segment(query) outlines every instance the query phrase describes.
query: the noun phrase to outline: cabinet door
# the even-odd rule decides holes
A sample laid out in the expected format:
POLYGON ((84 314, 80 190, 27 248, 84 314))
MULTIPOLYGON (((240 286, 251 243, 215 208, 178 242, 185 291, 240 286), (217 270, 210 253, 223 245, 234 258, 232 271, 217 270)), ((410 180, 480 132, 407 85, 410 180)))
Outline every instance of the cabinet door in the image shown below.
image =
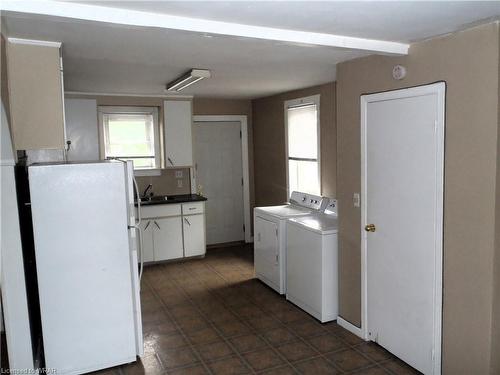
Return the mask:
POLYGON ((151 220, 154 227, 154 260, 158 261, 181 258, 183 257, 182 226, 181 217, 168 217, 170 218, 153 219, 151 220))
POLYGON ((206 251, 205 234, 205 224, 204 215, 192 215, 188 216, 183 216, 183 224, 184 248, 186 257, 204 255, 206 251))
POLYGON ((172 100, 168 100, 164 102, 164 116, 165 138, 165 161, 166 167, 193 166, 192 128, 192 114, 191 101, 172 100))
POLYGON ((18 40, 8 40, 7 64, 9 79, 11 126, 14 148, 18 150, 51 149, 63 149, 65 145, 65 136, 63 108, 64 99, 63 94, 62 70, 59 45, 55 44, 33 43, 28 44, 18 40))
POLYGON ((68 161, 99 160, 99 145, 97 119, 97 104, 96 99, 79 99, 65 99, 66 136, 71 145, 68 155, 68 161))
POLYGON ((153 240, 153 222, 150 220, 143 220, 141 223, 142 234, 143 240, 141 254, 143 262, 150 262, 154 261, 153 240))
POLYGON ((254 226, 254 230, 255 234, 254 239, 254 263, 256 275, 264 281, 272 284, 274 288, 280 289, 279 254, 278 227, 277 223, 259 217, 255 217, 254 226))

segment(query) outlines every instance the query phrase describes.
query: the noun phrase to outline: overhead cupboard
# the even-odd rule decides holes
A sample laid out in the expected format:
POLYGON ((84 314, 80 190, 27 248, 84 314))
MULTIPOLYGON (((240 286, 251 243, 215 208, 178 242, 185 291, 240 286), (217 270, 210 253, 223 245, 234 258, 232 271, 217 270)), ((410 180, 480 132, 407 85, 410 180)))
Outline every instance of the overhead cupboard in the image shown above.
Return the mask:
POLYGON ((61 43, 9 38, 7 45, 7 58, 8 82, 10 101, 11 127, 13 142, 15 150, 54 149, 65 149, 66 139, 64 117, 63 72, 61 53, 61 43))
POLYGON ((189 167, 193 166, 193 151, 192 128, 192 104, 191 100, 164 100, 164 120, 165 142, 165 167, 189 167))

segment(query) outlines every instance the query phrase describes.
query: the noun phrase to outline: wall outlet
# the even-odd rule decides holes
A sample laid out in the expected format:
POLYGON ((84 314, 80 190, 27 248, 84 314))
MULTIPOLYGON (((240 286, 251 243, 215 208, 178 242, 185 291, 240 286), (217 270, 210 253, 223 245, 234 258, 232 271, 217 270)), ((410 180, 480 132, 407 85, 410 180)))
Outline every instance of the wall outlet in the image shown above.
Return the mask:
POLYGON ((353 199, 353 206, 357 208, 361 207, 360 206, 360 194, 358 193, 354 193, 353 196, 352 201, 353 199))
POLYGON ((175 173, 175 178, 180 179, 178 178, 183 178, 183 171, 181 170, 176 170, 175 173))
POLYGON ((183 186, 183 181, 181 180, 177 180, 177 186, 178 188, 182 188, 183 186))

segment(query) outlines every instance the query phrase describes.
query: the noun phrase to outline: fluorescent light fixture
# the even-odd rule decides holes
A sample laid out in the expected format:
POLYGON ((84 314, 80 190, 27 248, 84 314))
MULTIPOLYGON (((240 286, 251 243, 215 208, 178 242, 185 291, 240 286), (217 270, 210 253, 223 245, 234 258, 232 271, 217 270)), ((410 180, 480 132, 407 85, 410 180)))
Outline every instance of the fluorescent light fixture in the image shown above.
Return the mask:
POLYGON ((166 91, 180 91, 193 84, 205 78, 210 78, 212 73, 208 70, 202 69, 191 69, 190 71, 175 80, 171 82, 166 85, 166 91))

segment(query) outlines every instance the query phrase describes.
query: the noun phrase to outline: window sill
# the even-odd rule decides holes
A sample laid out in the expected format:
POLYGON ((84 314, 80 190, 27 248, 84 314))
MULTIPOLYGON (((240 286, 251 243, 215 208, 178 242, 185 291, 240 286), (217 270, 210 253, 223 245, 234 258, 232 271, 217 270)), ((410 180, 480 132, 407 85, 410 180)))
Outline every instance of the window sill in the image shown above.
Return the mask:
POLYGON ((161 169, 135 169, 134 172, 134 176, 140 177, 149 176, 160 176, 161 174, 161 169))

